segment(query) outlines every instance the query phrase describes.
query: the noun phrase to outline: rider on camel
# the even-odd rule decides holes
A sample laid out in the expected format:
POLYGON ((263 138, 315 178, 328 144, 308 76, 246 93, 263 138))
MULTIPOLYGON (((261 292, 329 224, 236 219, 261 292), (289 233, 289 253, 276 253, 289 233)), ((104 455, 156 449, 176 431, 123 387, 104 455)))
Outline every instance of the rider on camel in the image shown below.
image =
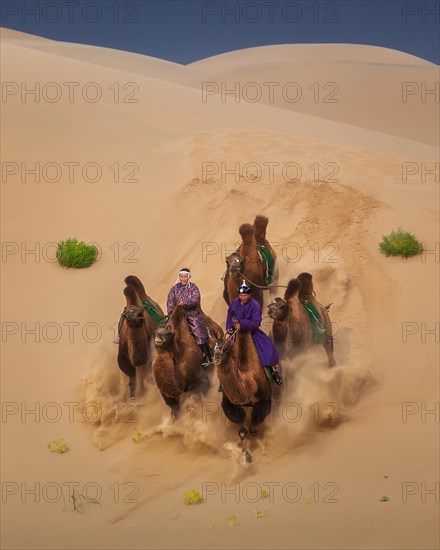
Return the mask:
POLYGON ((259 303, 251 297, 251 289, 243 279, 243 283, 238 290, 238 297, 232 301, 228 309, 226 324, 227 333, 231 334, 236 330, 249 330, 250 332, 262 365, 269 368, 273 379, 278 386, 284 382, 278 369, 279 355, 274 345, 267 335, 259 328, 262 321, 262 309, 259 303))
POLYGON ((199 289, 195 284, 190 282, 191 274, 189 268, 182 268, 179 272, 177 280, 169 292, 167 300, 167 309, 169 317, 177 305, 181 305, 184 308, 189 329, 203 353, 203 359, 202 366, 206 367, 212 364, 212 360, 211 353, 208 342, 208 330, 201 313, 200 304, 201 295, 199 289))

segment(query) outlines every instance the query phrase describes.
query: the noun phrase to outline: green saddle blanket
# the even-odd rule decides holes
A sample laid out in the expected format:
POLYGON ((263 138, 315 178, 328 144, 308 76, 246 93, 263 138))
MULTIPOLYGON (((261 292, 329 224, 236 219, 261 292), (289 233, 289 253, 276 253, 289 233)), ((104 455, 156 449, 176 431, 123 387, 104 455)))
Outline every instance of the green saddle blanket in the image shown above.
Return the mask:
POLYGON ((274 271, 275 261, 271 253, 268 248, 263 245, 259 244, 258 246, 260 251, 265 268, 265 285, 269 285, 273 283, 274 271))
POLYGON ((158 327, 163 325, 167 323, 167 318, 161 315, 153 305, 146 300, 142 300, 142 303, 146 312, 153 320, 154 324, 158 327))
MULTIPOLYGON (((153 320, 154 324, 158 327, 163 325, 167 323, 167 318, 161 315, 156 309, 153 305, 146 300, 142 300, 142 303, 146 312, 153 320)), ((121 314, 118 324, 117 330, 118 338, 119 338, 121 326, 124 318, 124 314, 121 314)), ((117 340, 114 341, 117 342, 117 340)))
POLYGON ((310 302, 304 303, 303 301, 303 305, 308 316, 310 321, 313 332, 313 344, 323 344, 325 340, 325 332, 324 323, 314 304, 310 302))

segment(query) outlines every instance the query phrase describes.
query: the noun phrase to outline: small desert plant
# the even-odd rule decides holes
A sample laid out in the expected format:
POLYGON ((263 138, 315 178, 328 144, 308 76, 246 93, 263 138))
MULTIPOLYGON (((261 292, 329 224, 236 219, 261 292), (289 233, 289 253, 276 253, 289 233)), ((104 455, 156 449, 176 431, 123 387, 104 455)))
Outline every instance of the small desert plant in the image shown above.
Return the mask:
POLYGON ((227 517, 227 520, 228 522, 231 527, 239 526, 240 524, 240 523, 239 519, 234 515, 227 517))
POLYGON ((382 241, 379 245, 380 250, 388 256, 392 255, 393 256, 400 255, 404 257, 412 256, 421 253, 423 250, 423 244, 417 240, 414 234, 413 234, 400 228, 395 231, 393 231, 388 235, 382 237, 382 241))
POLYGON ((75 238, 70 238, 65 241, 60 241, 57 246, 56 257, 61 266, 77 268, 85 268, 90 266, 97 260, 98 250, 95 245, 88 244, 82 241, 80 242, 75 238))
POLYGON ((88 511, 90 504, 97 504, 101 506, 101 503, 96 499, 91 498, 85 495, 81 494, 74 490, 72 494, 69 495, 69 501, 71 506, 71 510, 79 513, 84 514, 88 511))
POLYGON ((135 436, 132 437, 132 441, 136 444, 138 444, 142 442, 147 436, 148 435, 144 434, 136 429, 135 436))
POLYGON ((58 439, 51 442, 47 445, 49 449, 51 452, 55 452, 61 454, 63 454, 70 451, 70 447, 67 443, 63 443, 63 438, 58 439))
POLYGON ((185 504, 190 505, 194 504, 198 504, 202 502, 202 496, 199 491, 198 492, 196 489, 186 490, 183 496, 183 500, 185 504))

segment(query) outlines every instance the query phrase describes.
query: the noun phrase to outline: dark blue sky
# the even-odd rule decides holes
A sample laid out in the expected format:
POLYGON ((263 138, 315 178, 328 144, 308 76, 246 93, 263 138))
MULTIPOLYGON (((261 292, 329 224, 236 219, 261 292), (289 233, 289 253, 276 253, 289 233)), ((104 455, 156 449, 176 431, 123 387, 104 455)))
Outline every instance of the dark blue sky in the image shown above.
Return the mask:
POLYGON ((184 64, 220 53, 259 45, 293 43, 350 43, 378 45, 403 51, 440 64, 440 0, 279 0, 241 1, 166 0, 2 0, 1 13, 1 26, 58 40, 103 46, 140 53, 184 64))

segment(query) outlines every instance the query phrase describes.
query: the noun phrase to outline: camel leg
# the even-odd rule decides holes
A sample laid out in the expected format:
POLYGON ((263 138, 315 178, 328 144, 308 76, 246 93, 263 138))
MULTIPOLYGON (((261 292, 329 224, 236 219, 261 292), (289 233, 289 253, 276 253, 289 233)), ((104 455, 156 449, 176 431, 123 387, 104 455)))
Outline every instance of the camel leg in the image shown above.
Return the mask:
POLYGON ((130 398, 135 398, 136 382, 136 370, 131 363, 128 358, 124 353, 119 353, 117 359, 119 368, 129 377, 130 398))
POLYGON ((337 364, 334 358, 333 354, 334 352, 333 337, 330 337, 329 339, 324 342, 323 346, 327 354, 329 367, 333 367, 337 364))
POLYGON ((134 376, 129 378, 130 400, 131 399, 135 399, 137 384, 136 376, 134 376))
POLYGON ((242 452, 245 458, 246 462, 250 463, 253 461, 251 453, 249 451, 249 431, 243 426, 240 427, 239 433, 240 441, 238 446, 241 447, 242 452))
POLYGON ((270 399, 266 400, 260 401, 253 406, 252 410, 250 426, 249 430, 250 434, 254 436, 258 435, 259 431, 258 427, 265 419, 269 415, 271 410, 272 401, 273 400, 270 399))
POLYGON ((240 439, 239 446, 241 446, 242 451, 245 456, 247 462, 252 462, 252 458, 251 454, 247 451, 246 445, 248 438, 248 431, 244 424, 246 420, 246 414, 244 409, 240 405, 236 405, 230 402, 224 393, 223 394, 222 401, 221 405, 226 416, 230 421, 240 426, 238 434, 240 439))
POLYGON ((145 394, 145 389, 144 382, 146 378, 146 369, 145 365, 140 367, 136 367, 136 371, 137 391, 137 396, 140 397, 145 394))
POLYGON ((246 414, 244 410, 240 405, 236 405, 232 403, 227 397, 223 391, 222 401, 221 404, 224 412, 227 418, 232 422, 239 425, 244 425, 246 418, 246 414))
POLYGON ((163 394, 161 394, 165 402, 171 409, 171 415, 173 420, 176 420, 179 414, 180 408, 180 400, 177 398, 170 397, 163 394))

